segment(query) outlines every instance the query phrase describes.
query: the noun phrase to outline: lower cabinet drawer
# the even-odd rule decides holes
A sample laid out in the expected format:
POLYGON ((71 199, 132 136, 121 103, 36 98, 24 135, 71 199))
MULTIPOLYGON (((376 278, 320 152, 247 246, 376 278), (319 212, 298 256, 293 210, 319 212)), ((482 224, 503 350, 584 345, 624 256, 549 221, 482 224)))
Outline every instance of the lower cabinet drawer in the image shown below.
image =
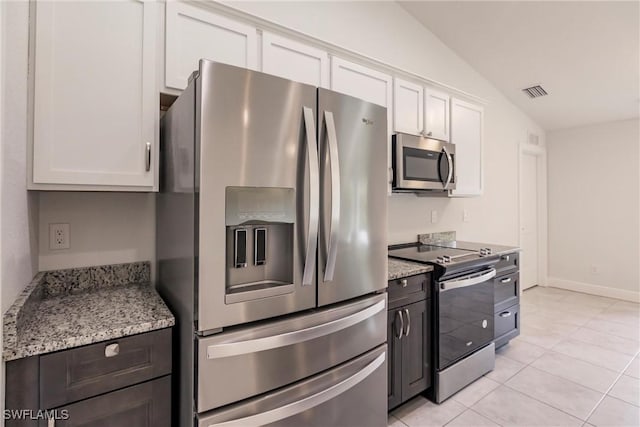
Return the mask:
POLYGON ((428 272, 416 275, 388 281, 388 304, 389 310, 400 306, 410 304, 430 297, 429 293, 431 276, 428 272))
POLYGON ((494 282, 494 308, 496 313, 514 305, 518 303, 519 295, 519 272, 516 272, 496 278, 494 282))
MULTIPOLYGON (((69 405, 58 408, 53 412, 57 419, 53 425, 57 427, 70 427, 74 426, 91 427, 113 427, 138 426, 171 427, 171 375, 88 399, 69 405)), ((40 427, 51 425, 47 420, 40 421, 40 427)))
POLYGON ((171 370, 171 328, 151 332, 62 351, 45 355, 40 358, 40 406, 45 409, 53 408, 169 374, 171 370))
POLYGON ((506 344, 509 340, 520 334, 519 333, 520 318, 519 309, 519 305, 515 305, 499 312, 495 313, 494 326, 494 340, 496 347, 506 344))

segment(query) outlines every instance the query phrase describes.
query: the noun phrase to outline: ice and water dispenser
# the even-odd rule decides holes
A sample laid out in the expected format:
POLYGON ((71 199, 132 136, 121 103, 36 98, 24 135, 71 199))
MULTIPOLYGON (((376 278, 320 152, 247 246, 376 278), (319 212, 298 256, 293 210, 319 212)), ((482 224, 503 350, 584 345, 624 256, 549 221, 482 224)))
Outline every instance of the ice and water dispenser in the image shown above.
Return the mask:
POLYGON ((225 201, 226 241, 226 284, 225 303, 230 304, 293 292, 294 288, 293 269, 294 252, 295 191, 291 188, 253 187, 227 187, 225 201))

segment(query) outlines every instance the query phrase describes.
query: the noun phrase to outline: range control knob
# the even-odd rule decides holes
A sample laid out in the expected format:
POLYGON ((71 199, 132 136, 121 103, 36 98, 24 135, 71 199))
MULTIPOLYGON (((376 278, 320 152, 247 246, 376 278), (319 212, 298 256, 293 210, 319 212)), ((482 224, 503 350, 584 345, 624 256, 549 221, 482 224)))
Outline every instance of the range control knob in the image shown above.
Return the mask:
POLYGON ((439 255, 436 259, 436 262, 442 264, 446 263, 445 262, 444 258, 440 256, 439 255))
POLYGON ((451 257, 446 255, 445 255, 441 258, 443 258, 444 263, 448 263, 451 262, 451 257))

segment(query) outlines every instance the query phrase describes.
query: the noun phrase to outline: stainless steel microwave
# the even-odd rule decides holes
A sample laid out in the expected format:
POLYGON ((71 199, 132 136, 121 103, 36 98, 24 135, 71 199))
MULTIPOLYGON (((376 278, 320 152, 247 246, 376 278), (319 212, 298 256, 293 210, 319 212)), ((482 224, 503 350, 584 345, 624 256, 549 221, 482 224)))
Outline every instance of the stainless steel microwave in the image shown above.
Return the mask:
POLYGON ((392 137, 392 160, 393 170, 392 189, 396 192, 447 192, 456 188, 455 145, 437 140, 413 135, 397 133, 392 137))

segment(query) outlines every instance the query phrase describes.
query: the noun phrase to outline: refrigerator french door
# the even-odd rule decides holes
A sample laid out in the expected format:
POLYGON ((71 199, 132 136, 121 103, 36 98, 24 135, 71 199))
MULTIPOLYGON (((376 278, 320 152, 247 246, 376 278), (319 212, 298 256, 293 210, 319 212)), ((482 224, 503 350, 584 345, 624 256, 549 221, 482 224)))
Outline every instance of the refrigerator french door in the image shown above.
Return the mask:
POLYGON ((321 214, 318 259, 318 305, 323 306, 373 292, 384 290, 387 286, 387 192, 387 114, 385 108, 345 95, 318 88, 318 131, 321 189, 321 214))

